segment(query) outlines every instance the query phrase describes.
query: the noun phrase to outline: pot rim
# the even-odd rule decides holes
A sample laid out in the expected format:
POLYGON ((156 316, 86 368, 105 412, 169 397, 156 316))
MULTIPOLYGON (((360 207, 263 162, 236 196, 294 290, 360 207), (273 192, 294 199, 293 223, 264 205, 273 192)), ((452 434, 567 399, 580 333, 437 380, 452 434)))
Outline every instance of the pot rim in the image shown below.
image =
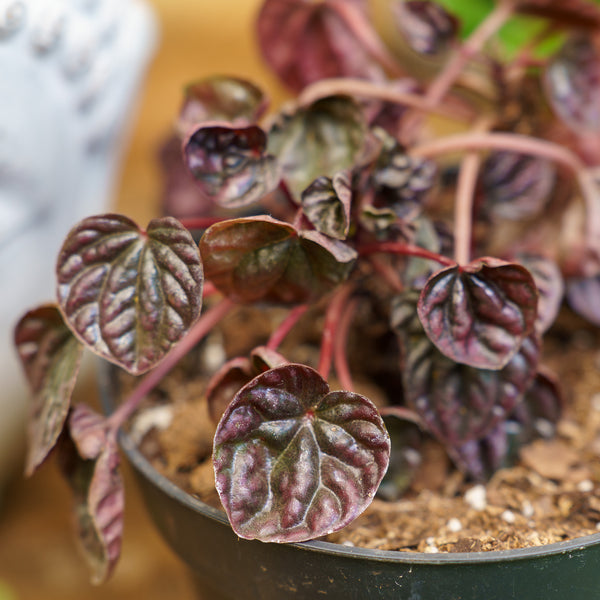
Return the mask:
MULTIPOLYGON (((564 554, 582 550, 587 547, 600 544, 600 533, 593 534, 557 543, 515 549, 475 552, 443 553, 430 553, 369 549, 316 540, 285 544, 302 550, 374 561, 400 563, 413 563, 435 565, 453 565, 469 563, 493 563, 518 560, 524 560, 551 555, 564 554)), ((122 429, 119 433, 119 442, 122 449, 135 468, 170 497, 190 509, 225 526, 231 527, 224 511, 215 508, 186 492, 156 470, 137 447, 133 439, 122 429)), ((113 395, 114 385, 111 381, 111 370, 107 364, 99 372, 99 383, 101 403, 105 412, 110 413, 114 408, 113 395)))

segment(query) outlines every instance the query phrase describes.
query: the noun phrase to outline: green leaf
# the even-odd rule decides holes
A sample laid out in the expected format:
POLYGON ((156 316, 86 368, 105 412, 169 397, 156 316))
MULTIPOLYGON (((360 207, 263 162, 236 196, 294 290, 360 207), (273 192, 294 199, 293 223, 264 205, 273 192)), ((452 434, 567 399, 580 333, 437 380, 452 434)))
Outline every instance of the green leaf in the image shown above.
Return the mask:
POLYGON ((227 220, 214 225, 206 231, 200 241, 200 250, 204 261, 206 276, 224 294, 234 301, 244 303, 262 300, 281 304, 302 303, 315 299, 332 289, 347 278, 356 258, 355 251, 338 240, 330 239, 315 231, 299 232, 290 224, 265 216, 227 220))
POLYGON ((277 156, 282 170, 282 177, 296 198, 316 179, 322 176, 333 177, 337 172, 352 168, 360 156, 365 144, 367 131, 365 120, 360 108, 350 97, 334 96, 319 100, 304 108, 300 108, 291 113, 282 113, 269 132, 267 149, 269 153, 277 156))
POLYGON ((14 341, 27 378, 34 396, 30 412, 28 428, 28 450, 25 469, 27 475, 31 475, 36 468, 41 464, 54 446, 63 428, 70 404, 72 394, 79 368, 83 348, 65 324, 56 305, 44 305, 26 313, 20 320, 15 328, 14 341))
POLYGON ((140 374, 155 366, 183 336, 199 316, 202 300, 203 271, 198 250, 189 232, 175 218, 167 217, 151 221, 146 232, 140 230, 134 222, 120 215, 108 214, 86 218, 71 231, 61 249, 57 265, 59 305, 66 322, 78 338, 97 354, 134 374, 140 374))

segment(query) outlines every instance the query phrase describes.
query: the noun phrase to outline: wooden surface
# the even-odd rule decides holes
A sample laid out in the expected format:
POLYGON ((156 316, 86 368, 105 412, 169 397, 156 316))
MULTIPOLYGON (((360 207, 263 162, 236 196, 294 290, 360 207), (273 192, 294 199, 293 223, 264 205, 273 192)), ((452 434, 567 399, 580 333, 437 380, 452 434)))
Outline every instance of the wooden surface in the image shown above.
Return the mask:
MULTIPOLYGON (((163 543, 150 522, 131 476, 126 468, 127 502, 123 556, 112 580, 100 588, 89 586, 87 570, 71 538, 68 493, 54 466, 49 463, 31 480, 18 479, 5 491, 0 512, 0 600, 89 600, 162 599, 191 600, 193 596, 184 568, 163 543)), ((140 97, 140 104, 134 119, 121 179, 113 202, 117 209, 144 224, 156 214, 161 189, 155 161, 158 144, 167 134, 180 103, 182 86, 196 78, 215 73, 229 73, 245 76, 265 87, 277 103, 284 94, 263 66, 255 46, 251 25, 260 0, 150 0, 156 11, 162 32, 160 45, 140 97)), ((94 394, 94 382, 92 378, 83 386, 85 394, 94 394)))

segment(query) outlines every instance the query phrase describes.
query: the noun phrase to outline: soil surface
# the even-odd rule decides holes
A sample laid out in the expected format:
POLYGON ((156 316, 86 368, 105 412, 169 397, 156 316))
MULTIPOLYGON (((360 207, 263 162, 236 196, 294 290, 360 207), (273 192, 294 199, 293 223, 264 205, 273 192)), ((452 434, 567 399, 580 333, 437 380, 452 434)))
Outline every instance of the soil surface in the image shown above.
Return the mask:
MULTIPOLYGON (((485 484, 469 481, 452 466, 441 446, 431 441, 425 448, 423 465, 402 500, 391 502, 376 499, 364 513, 350 525, 326 539, 346 545, 380 549, 425 552, 461 552, 497 550, 540 545, 584 536, 600 531, 600 334, 569 313, 561 316, 551 338, 545 340, 543 363, 557 374, 566 400, 563 416, 552 439, 538 439, 521 450, 517 465, 499 471, 485 484)), ((208 376, 197 376, 198 371, 207 371, 228 356, 239 355, 249 346, 263 343, 271 326, 269 318, 241 312, 227 322, 223 331, 209 339, 201 351, 164 382, 133 422, 132 432, 139 437, 142 449, 158 470, 191 494, 214 506, 221 507, 216 493, 210 456, 214 428, 208 417, 204 393, 208 376), (250 321, 255 325, 245 340, 243 323, 250 321)), ((314 359, 310 344, 297 344, 291 352, 300 353, 307 364, 314 359)), ((377 386, 371 383, 371 397, 378 396, 377 386)), ((311 322, 309 317, 303 330, 305 336, 311 322)))

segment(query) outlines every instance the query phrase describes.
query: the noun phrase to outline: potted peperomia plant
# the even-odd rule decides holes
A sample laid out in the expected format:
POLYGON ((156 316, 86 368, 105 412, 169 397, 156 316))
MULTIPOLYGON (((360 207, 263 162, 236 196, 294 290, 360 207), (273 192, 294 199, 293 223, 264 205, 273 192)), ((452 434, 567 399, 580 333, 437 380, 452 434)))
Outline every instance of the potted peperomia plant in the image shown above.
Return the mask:
MULTIPOLYGON (((422 444, 435 443, 467 481, 485 481, 492 473, 518 460, 519 447, 554 435, 565 403, 556 377, 541 365, 543 340, 551 339, 563 299, 592 327, 600 324, 600 190, 599 186, 600 8, 588 0, 557 4, 551 0, 501 0, 461 42, 459 17, 437 3, 418 0, 389 3, 407 46, 441 66, 430 81, 418 80, 412 60, 405 64, 383 42, 369 21, 366 1, 265 0, 256 23, 264 58, 298 97, 265 117, 267 102, 261 90, 241 78, 216 76, 189 85, 165 159, 167 167, 166 213, 143 229, 124 215, 106 214, 83 219, 68 234, 57 261, 57 302, 27 312, 16 327, 15 342, 34 392, 27 471, 31 474, 54 448, 75 495, 79 535, 97 582, 107 578, 119 557, 124 493, 119 472, 118 432, 137 413, 138 426, 146 397, 184 358, 218 345, 217 359, 192 362, 206 381, 202 394, 207 422, 215 422, 211 457, 215 487, 225 514, 193 498, 153 470, 130 433, 120 441, 139 473, 155 518, 168 540, 196 568, 200 589, 211 598, 343 597, 348 598, 558 598, 569 592, 599 589, 600 534, 535 549, 444 555, 432 543, 424 553, 357 549, 316 539, 344 529, 370 506, 376 493, 395 504, 427 462, 422 444), (117 383, 112 367, 111 391, 132 387, 108 418, 70 400, 82 353, 86 347, 141 381, 117 383), (266 315, 269 331, 249 336, 241 357, 218 344, 225 322, 239 312, 234 338, 257 327, 257 315, 266 315), (526 15, 526 41, 505 41, 502 26, 526 15), (461 132, 448 135, 442 120, 461 132), (206 364, 219 367, 208 376, 206 364), (374 403, 362 390, 375 392, 374 403)), ((597 471, 590 468, 579 493, 594 497, 600 483, 597 471)))

